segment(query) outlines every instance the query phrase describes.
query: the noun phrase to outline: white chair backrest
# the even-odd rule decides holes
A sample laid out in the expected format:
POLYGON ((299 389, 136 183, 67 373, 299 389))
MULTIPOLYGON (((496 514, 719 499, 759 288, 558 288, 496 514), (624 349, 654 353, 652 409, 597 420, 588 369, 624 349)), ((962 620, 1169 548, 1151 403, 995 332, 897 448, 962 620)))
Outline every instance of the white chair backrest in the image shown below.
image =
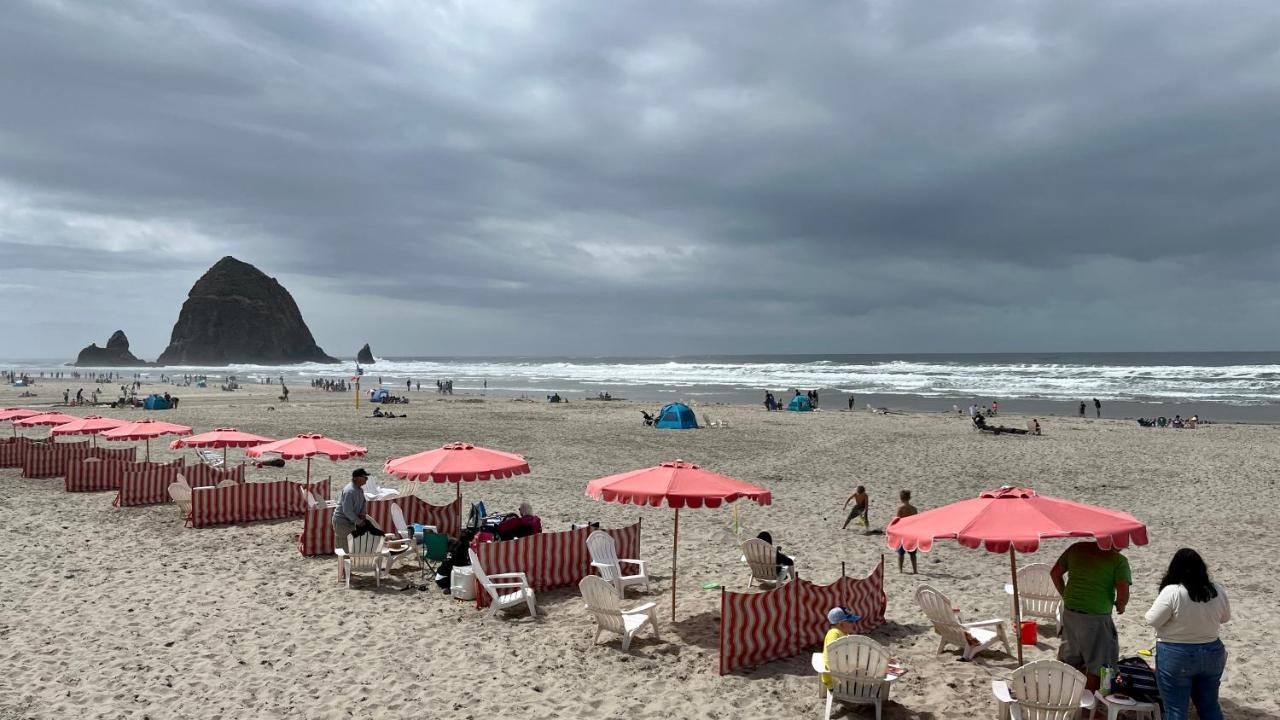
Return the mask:
POLYGON ((949 642, 957 645, 962 648, 966 647, 965 630, 960 624, 950 599, 938 590, 928 585, 923 585, 917 590, 916 599, 926 616, 932 623, 936 632, 949 642))
POLYGON ((362 489, 367 494, 377 496, 381 493, 381 488, 375 476, 368 476, 365 484, 362 489))
POLYGON ((832 692, 836 698, 872 698, 878 696, 885 677, 890 655, 888 649, 870 637, 858 635, 848 635, 837 640, 827 647, 828 669, 833 679, 832 692))
POLYGON ((398 503, 392 503, 390 507, 390 512, 395 530, 401 538, 413 538, 409 532, 406 520, 402 511, 398 503))
POLYGON ((168 487, 168 491, 172 499, 182 508, 189 508, 191 504, 192 491, 190 487, 181 482, 173 482, 168 487))
POLYGON ((592 562, 608 566, 600 568, 601 576, 605 581, 614 582, 620 578, 621 573, 616 552, 616 546, 614 538, 606 532, 596 530, 589 535, 586 542, 592 562))
POLYGON ((349 557, 353 571, 361 571, 376 570, 380 563, 385 540, 383 536, 366 533, 359 536, 352 535, 348 536, 349 557))
POLYGON ((298 489, 302 496, 305 506, 309 509, 313 509, 317 507, 318 503, 314 496, 304 487, 299 487, 298 489))
POLYGON ((755 537, 743 543, 741 549, 751 569, 752 575, 757 578, 773 580, 778 574, 776 548, 763 540, 755 537))
POLYGON ((587 611, 594 616, 600 626, 604 630, 625 634, 625 626, 617 593, 614 587, 602 577, 592 575, 583 578, 579 584, 580 591, 586 603, 587 611))
POLYGON ((1054 617, 1060 608, 1062 599, 1052 581, 1050 565, 1041 563, 1026 565, 1018 570, 1019 595, 1023 613, 1041 617, 1054 617))
POLYGON ((1046 659, 1030 662, 1014 671, 1008 683, 1023 720, 1072 720, 1079 715, 1081 695, 1085 692, 1086 679, 1082 673, 1059 661, 1046 659))
POLYGON ((491 596, 496 598, 496 592, 480 564, 474 549, 468 549, 468 553, 474 577, 486 590, 491 596))
POLYGON ((189 483, 183 474, 176 474, 176 483, 184 486, 190 490, 190 485, 189 483))

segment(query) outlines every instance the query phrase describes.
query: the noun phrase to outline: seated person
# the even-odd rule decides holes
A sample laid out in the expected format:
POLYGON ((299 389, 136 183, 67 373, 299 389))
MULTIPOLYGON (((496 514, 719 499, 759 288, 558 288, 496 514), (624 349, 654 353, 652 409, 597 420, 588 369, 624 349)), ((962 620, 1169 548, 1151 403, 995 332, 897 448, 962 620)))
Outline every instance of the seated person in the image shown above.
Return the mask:
MULTIPOLYGON (((794 567, 794 560, 790 557, 775 549, 776 555, 775 559, 777 570, 780 575, 784 567, 794 567)), ((757 538, 764 541, 770 545, 774 545, 770 532, 762 531, 757 536, 757 538)))
POLYGON ((519 506, 519 515, 503 521, 496 529, 496 533, 501 539, 508 540, 523 537, 542 532, 541 522, 538 516, 532 514, 531 504, 524 502, 519 506))
MULTIPOLYGON (((828 649, 831 644, 842 637, 856 633, 856 624, 861 618, 844 607, 835 607, 830 610, 827 616, 830 627, 824 638, 823 647, 823 666, 829 670, 828 649)), ((832 678, 825 672, 821 677, 824 685, 829 689, 833 686, 832 678)))

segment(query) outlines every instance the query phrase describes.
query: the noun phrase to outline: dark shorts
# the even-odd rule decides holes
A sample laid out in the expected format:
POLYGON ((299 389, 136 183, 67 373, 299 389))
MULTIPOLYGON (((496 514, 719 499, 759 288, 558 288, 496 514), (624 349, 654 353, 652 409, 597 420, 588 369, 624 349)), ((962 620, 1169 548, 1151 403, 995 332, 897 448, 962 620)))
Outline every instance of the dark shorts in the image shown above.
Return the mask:
POLYGON ((866 506, 862 505, 856 505, 850 512, 847 517, 846 522, 847 522, 859 516, 865 516, 867 512, 866 506))
MULTIPOLYGON (((903 557, 908 553, 903 547, 897 548, 897 553, 899 557, 903 557)), ((909 554, 914 558, 917 556, 917 551, 913 550, 909 552, 909 554)))
POLYGON ((1111 615, 1083 613, 1064 608, 1062 612, 1061 633, 1061 642, 1057 655, 1059 660, 1073 666, 1085 668, 1088 673, 1098 675, 1103 666, 1115 664, 1120 656, 1117 632, 1111 615))

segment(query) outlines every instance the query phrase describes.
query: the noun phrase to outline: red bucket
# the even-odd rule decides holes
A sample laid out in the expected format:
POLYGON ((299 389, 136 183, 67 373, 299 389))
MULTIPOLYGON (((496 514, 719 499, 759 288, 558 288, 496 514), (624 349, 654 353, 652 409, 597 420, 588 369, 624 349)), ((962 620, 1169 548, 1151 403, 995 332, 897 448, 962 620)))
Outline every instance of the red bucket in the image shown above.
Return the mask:
POLYGON ((1025 620, 1021 622, 1020 631, 1020 643, 1023 645, 1029 645, 1033 646, 1037 644, 1037 638, 1038 622, 1031 620, 1025 620))

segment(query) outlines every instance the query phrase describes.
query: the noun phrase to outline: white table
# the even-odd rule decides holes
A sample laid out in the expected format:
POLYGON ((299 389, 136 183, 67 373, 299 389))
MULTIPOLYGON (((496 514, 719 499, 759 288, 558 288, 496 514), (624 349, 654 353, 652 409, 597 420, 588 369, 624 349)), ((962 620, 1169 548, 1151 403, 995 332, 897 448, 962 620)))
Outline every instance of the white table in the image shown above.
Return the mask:
POLYGON ((1133 713, 1137 716, 1150 718, 1157 720, 1162 718, 1159 705, 1155 703, 1143 702, 1136 702, 1132 704, 1121 704, 1113 701, 1109 696, 1103 695, 1101 691, 1095 691, 1095 695, 1098 701, 1090 715, 1091 718, 1095 716, 1101 708, 1105 706, 1108 720, 1115 720, 1123 713, 1133 713))

